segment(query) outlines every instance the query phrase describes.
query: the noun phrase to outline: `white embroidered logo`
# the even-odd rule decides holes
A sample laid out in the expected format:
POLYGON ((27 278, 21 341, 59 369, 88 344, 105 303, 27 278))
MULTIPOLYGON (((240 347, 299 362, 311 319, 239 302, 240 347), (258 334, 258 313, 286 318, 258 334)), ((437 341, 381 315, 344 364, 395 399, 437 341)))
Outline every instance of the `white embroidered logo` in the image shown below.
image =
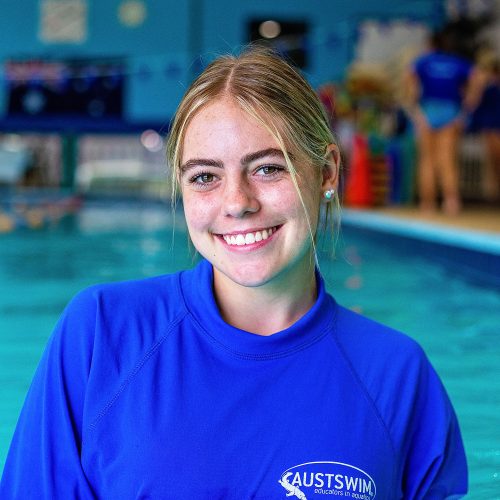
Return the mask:
POLYGON ((286 491, 286 496, 304 500, 320 498, 324 495, 351 498, 361 500, 373 500, 376 496, 376 485, 372 478, 360 468, 339 462, 322 461, 318 462, 310 462, 294 466, 284 471, 278 482, 286 491))

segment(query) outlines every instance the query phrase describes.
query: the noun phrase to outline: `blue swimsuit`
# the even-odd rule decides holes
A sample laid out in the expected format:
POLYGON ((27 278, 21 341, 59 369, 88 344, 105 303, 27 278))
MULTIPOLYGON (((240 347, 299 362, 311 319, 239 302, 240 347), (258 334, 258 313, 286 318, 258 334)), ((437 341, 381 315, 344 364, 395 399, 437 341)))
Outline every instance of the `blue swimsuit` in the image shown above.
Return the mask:
POLYGON ((434 129, 439 129, 452 123, 460 115, 462 106, 462 91, 468 79, 472 66, 465 60, 455 56, 439 52, 433 52, 418 58, 414 64, 414 71, 419 80, 421 89, 420 105, 430 127, 434 129))

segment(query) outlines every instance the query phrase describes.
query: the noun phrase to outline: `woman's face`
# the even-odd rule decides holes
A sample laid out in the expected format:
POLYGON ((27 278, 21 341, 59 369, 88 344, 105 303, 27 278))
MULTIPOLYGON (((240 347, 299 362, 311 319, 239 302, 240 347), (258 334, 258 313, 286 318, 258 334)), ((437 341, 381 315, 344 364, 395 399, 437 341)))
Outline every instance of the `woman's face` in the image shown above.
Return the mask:
MULTIPOLYGON (((256 287, 268 284, 303 286, 312 275, 314 267, 311 263, 312 242, 307 219, 281 150, 270 133, 230 99, 220 99, 201 109, 190 122, 184 138, 180 177, 185 214, 190 236, 196 249, 214 266, 215 281, 224 280, 247 287, 256 287)), ((293 162, 298 172, 298 181, 314 234, 317 222, 322 188, 321 174, 310 165, 293 162)))

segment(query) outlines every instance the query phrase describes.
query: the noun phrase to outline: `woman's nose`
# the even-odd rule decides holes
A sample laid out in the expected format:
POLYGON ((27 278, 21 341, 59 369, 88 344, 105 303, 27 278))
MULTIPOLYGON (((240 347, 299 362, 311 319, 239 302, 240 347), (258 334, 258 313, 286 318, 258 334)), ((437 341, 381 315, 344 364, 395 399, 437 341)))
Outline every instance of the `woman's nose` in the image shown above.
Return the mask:
POLYGON ((236 180, 227 180, 224 190, 223 197, 223 208, 225 215, 233 217, 240 218, 248 214, 257 212, 260 207, 257 197, 249 183, 241 179, 236 180))

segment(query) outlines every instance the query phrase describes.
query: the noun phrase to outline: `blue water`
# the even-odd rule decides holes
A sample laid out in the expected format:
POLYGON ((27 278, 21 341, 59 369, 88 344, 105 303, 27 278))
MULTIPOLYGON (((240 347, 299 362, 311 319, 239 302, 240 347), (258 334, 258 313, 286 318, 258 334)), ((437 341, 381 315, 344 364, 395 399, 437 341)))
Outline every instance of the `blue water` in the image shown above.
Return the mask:
MULTIPOLYGON (((344 227, 334 259, 326 252, 321 253, 320 265, 330 291, 340 303, 407 333, 419 341, 439 373, 455 406, 462 429, 470 467, 471 498, 500 498, 500 291, 485 284, 469 281, 457 271, 457 267, 433 261, 428 252, 415 254, 410 240, 406 249, 391 244, 391 237, 374 240, 362 231, 344 227)), ((142 277, 171 272, 192 265, 193 259, 187 250, 187 238, 181 215, 177 217, 175 237, 172 230, 172 217, 167 206, 117 202, 103 204, 95 203, 87 205, 77 214, 53 226, 38 230, 25 229, 0 235, 0 468, 3 463, 20 408, 43 347, 62 309, 73 294, 85 286, 98 282, 142 277)))

